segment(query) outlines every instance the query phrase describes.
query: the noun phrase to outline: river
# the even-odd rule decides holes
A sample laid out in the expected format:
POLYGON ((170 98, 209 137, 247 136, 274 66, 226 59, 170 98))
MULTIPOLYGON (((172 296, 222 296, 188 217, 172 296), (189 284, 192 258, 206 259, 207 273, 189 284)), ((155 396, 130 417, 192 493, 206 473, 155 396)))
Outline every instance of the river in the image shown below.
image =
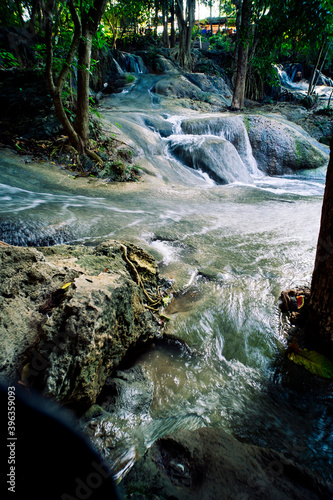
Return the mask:
POLYGON ((104 118, 117 125, 123 138, 126 134, 135 142, 141 167, 154 175, 144 176, 145 182, 129 185, 110 185, 101 181, 71 178, 68 173, 50 165, 25 163, 7 151, 1 151, 0 194, 1 239, 19 245, 45 245, 65 242, 91 244, 110 238, 132 241, 149 250, 159 260, 161 275, 174 279, 179 296, 167 311, 170 318, 167 331, 183 339, 196 353, 192 355, 180 345, 163 343, 140 355, 136 362, 142 365, 154 383, 154 397, 149 416, 132 434, 133 453, 129 452, 127 459, 131 463, 137 448, 140 453, 158 437, 179 428, 196 428, 204 426, 220 426, 241 440, 278 450, 332 480, 333 446, 333 402, 332 383, 315 379, 285 363, 283 353, 286 347, 285 328, 278 307, 278 298, 281 291, 290 287, 310 283, 319 228, 325 173, 323 169, 292 176, 268 177, 252 171, 250 183, 237 182, 218 186, 206 174, 189 169, 171 157, 167 150, 168 140, 144 124, 148 116, 174 123, 173 136, 180 134, 177 125, 187 112, 169 106, 165 108, 150 96, 151 76, 142 77, 140 89, 104 99, 102 109, 104 118))

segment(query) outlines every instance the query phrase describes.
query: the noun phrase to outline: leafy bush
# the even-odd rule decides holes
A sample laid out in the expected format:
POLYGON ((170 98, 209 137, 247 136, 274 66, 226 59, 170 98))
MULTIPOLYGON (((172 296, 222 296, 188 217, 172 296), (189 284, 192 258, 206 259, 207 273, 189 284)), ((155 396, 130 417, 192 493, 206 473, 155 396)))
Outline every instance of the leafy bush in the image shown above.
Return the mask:
POLYGON ((217 34, 210 37, 209 40, 211 47, 216 50, 221 50, 227 52, 229 52, 231 47, 232 41, 231 37, 225 34, 221 33, 217 33, 217 34))
POLYGON ((19 65, 19 63, 17 59, 12 53, 5 50, 0 50, 0 67, 8 69, 11 68, 20 66, 19 65))

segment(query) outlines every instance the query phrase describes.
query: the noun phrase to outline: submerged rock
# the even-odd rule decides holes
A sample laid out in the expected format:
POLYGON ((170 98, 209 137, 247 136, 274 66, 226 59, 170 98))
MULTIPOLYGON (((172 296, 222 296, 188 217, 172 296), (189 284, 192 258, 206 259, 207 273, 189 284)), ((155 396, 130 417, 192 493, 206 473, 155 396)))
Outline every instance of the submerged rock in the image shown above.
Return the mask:
POLYGON ((218 498, 229 499, 289 500, 292 498, 296 500, 331 498, 332 486, 327 484, 319 477, 307 469, 286 458, 280 453, 252 445, 241 443, 221 429, 204 428, 194 431, 181 431, 156 441, 143 458, 139 460, 122 482, 126 494, 125 498, 157 498, 164 500, 172 498, 176 500, 214 500, 218 498))
POLYGON ((79 404, 84 407, 94 404, 106 381, 122 360, 130 347, 154 337, 158 327, 152 320, 151 313, 145 307, 145 297, 133 269, 139 274, 144 286, 148 286, 152 293, 156 293, 159 280, 156 263, 148 253, 133 245, 127 243, 127 251, 131 266, 124 259, 122 243, 111 241, 95 247, 73 246, 61 246, 36 249, 5 246, 0 248, 1 269, 0 274, 0 305, 2 310, 0 328, 0 359, 2 380, 20 380, 23 384, 36 387, 46 395, 51 396, 62 402, 79 404))
POLYGON ((213 180, 219 184, 226 184, 236 182, 252 183, 250 174, 243 162, 234 146, 228 141, 220 137, 210 136, 183 135, 170 137, 169 148, 171 153, 189 167, 207 173, 213 180))

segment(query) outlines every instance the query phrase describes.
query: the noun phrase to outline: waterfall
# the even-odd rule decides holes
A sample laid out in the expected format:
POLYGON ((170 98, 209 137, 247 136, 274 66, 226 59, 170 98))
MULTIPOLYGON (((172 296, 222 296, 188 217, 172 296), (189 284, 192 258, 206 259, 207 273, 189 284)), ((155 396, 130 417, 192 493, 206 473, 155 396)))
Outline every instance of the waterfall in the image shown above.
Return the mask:
POLYGON ((256 161, 253 156, 252 149, 243 119, 239 116, 233 116, 227 115, 219 116, 214 115, 199 119, 184 119, 181 124, 181 129, 184 134, 212 135, 222 138, 228 141, 234 146, 238 153, 241 160, 244 164, 250 174, 257 177, 262 177, 262 172, 258 169, 256 161))
POLYGON ((119 52, 118 51, 117 56, 120 66, 124 72, 135 73, 141 74, 144 73, 148 73, 148 72, 144 63, 141 57, 133 54, 131 54, 124 52, 119 52))
POLYGON ((187 166, 195 170, 207 173, 217 184, 226 184, 236 182, 251 184, 252 182, 249 172, 232 143, 225 139, 214 135, 173 135, 168 138, 169 150, 174 156, 187 166))
POLYGON ((287 88, 291 90, 295 90, 301 92, 307 91, 308 89, 308 83, 306 82, 293 82, 293 79, 297 68, 295 68, 291 79, 289 77, 285 70, 284 70, 282 65, 274 65, 275 70, 276 69, 280 83, 282 86, 287 88))
POLYGON ((119 74, 119 75, 123 75, 124 73, 121 67, 117 61, 117 60, 112 57, 112 59, 114 63, 119 74))

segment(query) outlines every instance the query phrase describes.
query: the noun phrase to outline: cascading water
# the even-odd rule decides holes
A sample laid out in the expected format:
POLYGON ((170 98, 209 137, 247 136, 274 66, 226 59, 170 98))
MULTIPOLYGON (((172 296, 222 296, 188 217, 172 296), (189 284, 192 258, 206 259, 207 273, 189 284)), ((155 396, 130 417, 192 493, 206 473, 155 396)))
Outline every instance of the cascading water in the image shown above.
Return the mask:
MULTIPOLYGON (((178 428, 194 429, 203 426, 220 426, 244 441, 278 450, 332 480, 333 446, 332 383, 312 378, 285 365, 283 353, 287 345, 277 306, 280 291, 294 285, 309 283, 313 267, 325 178, 310 171, 307 178, 298 176, 264 177, 257 180, 246 138, 246 127, 241 117, 218 114, 209 117, 190 111, 186 115, 161 106, 158 110, 150 106, 149 90, 155 77, 147 76, 129 94, 113 96, 105 100, 101 111, 106 119, 121 124, 118 138, 135 145, 138 164, 150 174, 141 184, 111 186, 101 182, 70 178, 54 166, 26 165, 6 151, 1 151, 2 169, 0 173, 1 223, 4 229, 11 222, 16 231, 25 224, 27 234, 31 232, 35 238, 50 226, 65 224, 61 241, 92 244, 110 238, 133 241, 149 250, 159 261, 162 275, 174 279, 179 291, 165 312, 170 318, 168 332, 184 340, 193 350, 194 354, 176 345, 159 343, 136 360, 154 383, 154 394, 148 417, 138 426, 128 432, 126 442, 120 443, 112 456, 126 470, 155 439, 178 428), (171 156, 169 145, 181 145, 187 142, 195 149, 210 141, 233 152, 229 170, 241 164, 252 182, 217 185, 171 156)), ((9 233, 4 230, 0 237, 10 242, 9 233)))
POLYGON ((262 177, 262 173, 258 169, 257 165, 252 153, 252 149, 244 122, 242 118, 229 115, 226 113, 222 116, 217 117, 213 115, 198 119, 186 119, 182 121, 181 128, 182 132, 186 134, 211 135, 221 137, 233 144, 247 169, 252 176, 262 177))
MULTIPOLYGON (((283 68, 282 65, 273 65, 276 70, 281 86, 286 88, 290 91, 295 92, 306 95, 308 91, 309 82, 304 81, 294 82, 294 73, 289 77, 287 73, 283 68)), ((328 99, 332 91, 331 87, 333 86, 332 80, 328 78, 321 74, 316 76, 315 82, 320 78, 321 83, 319 86, 318 82, 315 87, 315 91, 321 99, 328 99)))

